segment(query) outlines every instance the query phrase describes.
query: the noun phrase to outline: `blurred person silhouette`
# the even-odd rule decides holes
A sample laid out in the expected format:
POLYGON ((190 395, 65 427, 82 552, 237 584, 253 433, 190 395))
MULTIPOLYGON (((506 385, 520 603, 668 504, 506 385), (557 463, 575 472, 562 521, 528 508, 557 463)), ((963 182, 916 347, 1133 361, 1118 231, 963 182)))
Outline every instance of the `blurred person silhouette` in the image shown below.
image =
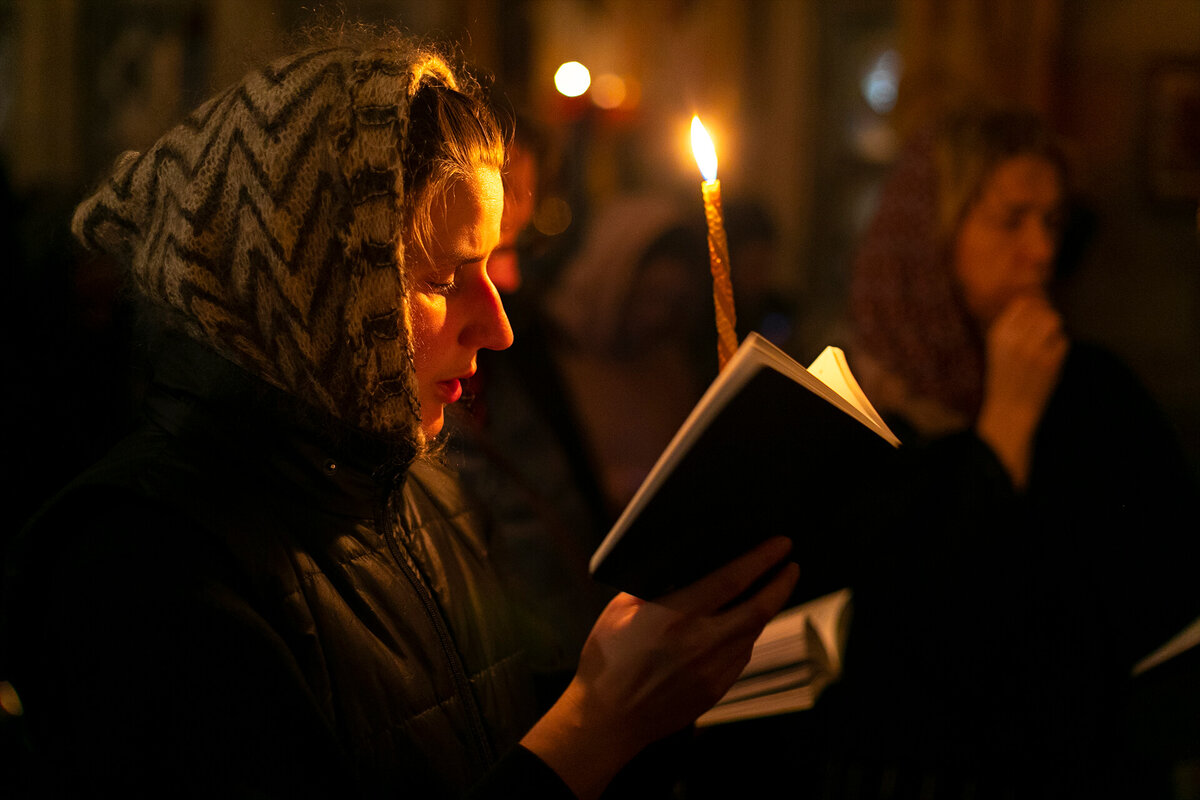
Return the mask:
POLYGON ((797 334, 796 303, 773 283, 778 257, 779 234, 777 224, 766 207, 755 201, 726 203, 724 210, 724 221, 730 252, 730 272, 736 308, 736 329, 739 342, 753 330, 786 351, 795 350, 797 334))
POLYGON ((561 371, 611 520, 619 514, 717 371, 715 335, 705 232, 685 207, 668 196, 643 194, 619 196, 606 204, 589 221, 581 244, 547 297, 547 312, 554 331, 554 356, 561 371))
POLYGON ((154 369, 140 429, 62 491, 27 527, 6 559, 1 676, 19 691, 39 784, 47 796, 168 793, 178 796, 397 796, 596 797, 639 749, 685 726, 720 697, 746 661, 753 638, 792 590, 796 565, 776 569, 788 546, 778 538, 701 581, 653 603, 618 594, 595 622, 569 686, 549 708, 538 707, 475 510, 435 456, 445 417, 482 350, 507 348, 513 335, 486 265, 501 236, 502 137, 472 79, 437 52, 391 31, 374 33, 342 24, 325 41, 267 65, 205 103, 145 152, 121 155, 112 174, 76 211, 72 230, 87 245, 120 258, 148 316, 154 369))
POLYGON ((1199 613, 1195 481, 1168 421, 1130 369, 1101 347, 1073 339, 1051 295, 1070 205, 1068 159, 1041 119, 1030 112, 978 106, 947 114, 912 139, 889 177, 856 258, 851 289, 851 363, 868 396, 903 442, 904 480, 882 497, 905 523, 872 538, 869 568, 857 585, 843 680, 821 699, 831 730, 826 792, 859 796, 1154 796, 1128 753, 1128 721, 1121 718, 1134 664, 1199 613))

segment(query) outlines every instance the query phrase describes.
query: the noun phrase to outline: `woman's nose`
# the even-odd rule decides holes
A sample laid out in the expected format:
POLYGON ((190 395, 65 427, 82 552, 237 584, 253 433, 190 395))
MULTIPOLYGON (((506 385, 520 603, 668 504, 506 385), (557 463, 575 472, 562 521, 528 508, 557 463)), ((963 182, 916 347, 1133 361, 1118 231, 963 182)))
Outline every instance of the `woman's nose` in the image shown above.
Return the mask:
POLYGON ((463 345, 477 349, 502 350, 512 345, 514 339, 512 330, 497 289, 484 269, 479 271, 471 283, 468 299, 468 315, 459 339, 463 345))
POLYGON ((1059 239, 1058 228, 1042 220, 1033 220, 1025 227, 1024 246, 1028 262, 1035 267, 1047 277, 1057 251, 1059 239))

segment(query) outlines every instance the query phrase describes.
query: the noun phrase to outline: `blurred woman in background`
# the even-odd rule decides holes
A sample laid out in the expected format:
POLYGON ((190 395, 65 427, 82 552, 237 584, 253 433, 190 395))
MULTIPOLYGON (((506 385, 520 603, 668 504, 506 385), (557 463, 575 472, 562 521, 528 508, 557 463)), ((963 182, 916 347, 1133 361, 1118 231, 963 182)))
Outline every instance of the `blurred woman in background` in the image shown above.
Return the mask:
POLYGON ((850 359, 866 393, 904 443, 905 481, 892 498, 913 530, 888 530, 874 543, 872 569, 855 590, 856 609, 839 701, 846 703, 840 764, 860 776, 885 774, 952 792, 996 790, 1094 796, 1131 790, 1120 713, 1134 663, 1200 612, 1194 569, 1198 541, 1178 531, 1196 529, 1196 489, 1190 470, 1163 415, 1130 370, 1100 347, 1074 341, 1051 296, 1069 205, 1068 160, 1041 120, 1028 112, 975 108, 947 115, 911 141, 887 183, 854 265, 851 299, 854 338, 850 359))

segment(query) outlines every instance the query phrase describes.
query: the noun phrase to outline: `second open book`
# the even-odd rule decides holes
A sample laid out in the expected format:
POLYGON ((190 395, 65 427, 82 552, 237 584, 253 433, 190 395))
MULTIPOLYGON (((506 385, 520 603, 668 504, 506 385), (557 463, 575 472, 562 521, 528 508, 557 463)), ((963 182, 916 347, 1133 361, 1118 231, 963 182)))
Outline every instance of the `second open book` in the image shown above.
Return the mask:
POLYGON ((738 680, 715 706, 695 721, 701 727, 811 708, 825 687, 839 678, 851 618, 852 596, 849 587, 837 591, 785 610, 769 623, 755 642, 750 660, 738 680))
POLYGON ((888 477, 899 442, 861 391, 840 349, 829 347, 806 369, 758 334, 749 335, 688 416, 592 558, 590 571, 597 580, 649 600, 691 583, 773 535, 788 534, 796 542, 792 557, 802 566, 798 602, 845 587, 846 547, 865 518, 857 512, 877 498, 872 490, 888 477))

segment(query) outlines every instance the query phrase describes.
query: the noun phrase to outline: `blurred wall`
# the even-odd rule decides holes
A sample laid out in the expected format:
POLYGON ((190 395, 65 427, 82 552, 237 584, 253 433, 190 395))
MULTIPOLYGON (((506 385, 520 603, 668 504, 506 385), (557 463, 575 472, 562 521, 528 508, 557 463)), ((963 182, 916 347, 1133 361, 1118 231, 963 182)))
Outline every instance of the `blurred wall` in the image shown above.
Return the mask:
POLYGON ((1192 0, 1103 0, 1067 4, 1063 25, 1065 33, 1058 122, 1065 135, 1077 144, 1082 192, 1096 214, 1095 236, 1067 290, 1066 310, 1077 331, 1110 344, 1142 375, 1179 426, 1195 462, 1200 466, 1200 232, 1196 208, 1200 195, 1200 4, 1192 0), (1190 168, 1179 170, 1180 182, 1169 192, 1157 185, 1154 152, 1164 137, 1176 137, 1190 168), (1178 68, 1190 77, 1191 95, 1183 98, 1168 131, 1158 129, 1164 70, 1178 68))

